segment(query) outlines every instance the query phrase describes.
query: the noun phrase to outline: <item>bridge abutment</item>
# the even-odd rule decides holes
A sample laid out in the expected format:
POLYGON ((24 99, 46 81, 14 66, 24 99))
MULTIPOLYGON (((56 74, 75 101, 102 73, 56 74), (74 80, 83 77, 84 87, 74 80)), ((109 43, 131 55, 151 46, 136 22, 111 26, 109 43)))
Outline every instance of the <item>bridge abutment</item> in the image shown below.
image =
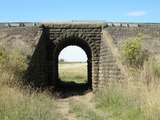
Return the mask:
MULTIPOLYGON (((27 73, 27 78, 30 80, 28 81, 33 83, 33 85, 41 87, 46 86, 51 86, 56 87, 58 80, 58 56, 60 51, 65 47, 71 45, 76 45, 82 48, 86 53, 88 57, 88 78, 88 82, 93 90, 100 88, 110 81, 123 79, 123 74, 121 69, 118 64, 112 45, 118 50, 119 50, 121 42, 131 37, 133 37, 140 33, 144 34, 144 46, 142 46, 153 54, 160 54, 160 24, 128 24, 130 23, 122 24, 116 24, 112 23, 112 24, 107 23, 99 24, 90 24, 78 23, 74 24, 66 23, 37 24, 33 24, 33 26, 28 26, 24 23, 23 25, 12 26, 10 23, 8 27, 6 23, 5 26, 0 26, 0 31, 1 35, 0 41, 9 41, 13 44, 18 39, 18 43, 22 42, 29 47, 28 48, 32 49, 33 53, 29 53, 31 56, 31 61, 30 61, 27 73), (103 34, 103 30, 107 31, 108 35, 104 40, 103 34), (107 43, 106 40, 111 39, 112 43, 107 43), (3 35, 5 37, 2 39, 3 35)), ((25 46, 19 46, 22 51, 25 46)), ((10 44, 7 45, 10 46, 10 44)))

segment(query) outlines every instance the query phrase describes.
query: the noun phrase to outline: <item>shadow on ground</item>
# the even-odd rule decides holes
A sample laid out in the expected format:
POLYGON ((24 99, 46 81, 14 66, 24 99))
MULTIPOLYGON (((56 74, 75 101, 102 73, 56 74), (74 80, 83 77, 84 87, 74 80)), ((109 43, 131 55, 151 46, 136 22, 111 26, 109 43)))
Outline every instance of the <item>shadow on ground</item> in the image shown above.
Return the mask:
POLYGON ((56 89, 56 96, 60 98, 65 98, 74 96, 85 95, 87 93, 92 91, 93 90, 89 87, 88 83, 81 83, 69 82, 59 81, 56 89))

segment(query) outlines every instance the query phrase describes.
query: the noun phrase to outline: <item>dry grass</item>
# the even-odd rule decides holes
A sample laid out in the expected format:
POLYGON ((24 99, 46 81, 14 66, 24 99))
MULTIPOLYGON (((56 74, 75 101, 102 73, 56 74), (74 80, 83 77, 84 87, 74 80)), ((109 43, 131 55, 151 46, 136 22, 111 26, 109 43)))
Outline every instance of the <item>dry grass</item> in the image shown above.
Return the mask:
MULTIPOLYGON (((82 98, 83 101, 78 102, 74 99, 76 101, 70 101, 69 108, 72 113, 79 119, 96 120, 103 120, 107 119, 116 120, 160 120, 160 62, 160 57, 156 56, 151 58, 146 62, 144 63, 144 67, 141 69, 130 69, 130 73, 131 79, 125 80, 121 83, 112 83, 107 87, 96 93, 95 98, 91 98, 94 100, 87 100, 87 98, 82 98)), ((2 56, 0 66, 0 120, 29 120, 27 119, 36 120, 62 120, 63 118, 62 114, 57 111, 56 100, 47 92, 38 92, 20 88, 19 86, 21 86, 20 82, 22 79, 23 72, 27 66, 25 58, 19 51, 15 51, 7 56, 2 56)), ((83 63, 74 63, 70 64, 60 64, 60 73, 61 79, 69 81, 82 82, 86 81, 87 71, 87 65, 83 63)))
POLYGON ((160 57, 155 56, 157 57, 151 58, 146 62, 145 61, 144 67, 141 69, 131 69, 130 74, 130 79, 126 80, 125 80, 121 83, 115 83, 117 82, 112 83, 107 87, 103 89, 99 92, 97 94, 97 108, 107 112, 108 113, 110 113, 110 117, 115 119, 130 120, 159 120, 160 118, 160 80, 159 76, 160 70, 159 64, 160 57))
POLYGON ((156 56, 151 58, 146 62, 145 63, 143 68, 139 69, 130 69, 130 79, 127 79, 121 82, 122 83, 112 82, 108 85, 96 93, 95 98, 93 98, 92 102, 90 101, 85 103, 84 101, 79 102, 75 101, 71 101, 71 111, 76 114, 77 118, 77 119, 98 120, 107 120, 105 119, 112 120, 159 120, 160 118, 160 87, 159 74, 160 69, 159 64, 160 58, 156 56), (95 103, 95 108, 94 106, 95 103))
POLYGON ((62 120, 63 118, 56 110, 56 103, 54 98, 47 92, 42 92, 31 91, 30 88, 26 89, 23 89, 19 87, 21 85, 17 83, 19 82, 12 82, 14 81, 18 81, 16 76, 15 78, 14 75, 11 74, 6 72, 1 72, 0 75, 1 76, 0 83, 0 120, 27 120, 31 119, 32 120, 62 120))
POLYGON ((1 88, 0 89, 0 119, 3 120, 30 120, 28 119, 35 120, 57 120, 57 119, 61 120, 62 118, 57 112, 55 108, 56 107, 55 100, 50 96, 46 93, 39 93, 33 92, 35 93, 30 94, 17 88, 12 88, 5 86, 1 88))
POLYGON ((55 99, 48 93, 50 92, 39 92, 31 90, 28 85, 28 89, 23 89, 21 85, 22 78, 23 74, 27 67, 26 57, 18 51, 16 50, 11 52, 13 53, 8 52, 8 53, 3 52, 4 55, 1 54, 0 69, 0 116, 0 120, 63 120, 63 116, 60 116, 60 115, 55 108, 56 108, 56 104, 55 99))
POLYGON ((83 83, 87 82, 87 63, 63 63, 59 64, 59 75, 61 80, 66 81, 72 81, 78 83, 83 83))

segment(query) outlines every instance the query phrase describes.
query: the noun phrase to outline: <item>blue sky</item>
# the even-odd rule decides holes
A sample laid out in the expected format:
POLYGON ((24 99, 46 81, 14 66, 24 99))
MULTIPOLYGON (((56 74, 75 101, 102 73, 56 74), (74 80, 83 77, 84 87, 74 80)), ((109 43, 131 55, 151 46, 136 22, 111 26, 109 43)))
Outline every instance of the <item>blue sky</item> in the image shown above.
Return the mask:
POLYGON ((1 22, 12 21, 46 21, 67 20, 100 20, 111 21, 132 22, 160 22, 160 0, 1 0, 0 3, 0 20, 1 22))
MULTIPOLYGON (((118 22, 144 22, 159 23, 160 21, 160 0, 1 0, 0 3, 0 22, 22 21, 29 22, 43 22, 60 21, 81 20, 100 20, 118 22)), ((82 55, 82 51, 74 48, 69 47, 69 52, 76 51, 78 53, 74 55, 77 60, 81 60, 81 59, 85 60, 84 55, 82 55)), ((67 49, 67 52, 62 52, 62 57, 64 57, 64 59, 72 58, 73 59, 71 55, 65 55, 69 53, 67 49)))

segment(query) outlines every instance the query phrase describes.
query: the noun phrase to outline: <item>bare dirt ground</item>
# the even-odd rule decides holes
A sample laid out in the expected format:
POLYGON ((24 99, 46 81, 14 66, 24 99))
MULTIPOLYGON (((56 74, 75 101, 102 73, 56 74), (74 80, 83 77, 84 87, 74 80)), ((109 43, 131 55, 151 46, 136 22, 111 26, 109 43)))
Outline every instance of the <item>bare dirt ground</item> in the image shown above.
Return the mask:
POLYGON ((77 120, 76 115, 72 112, 70 111, 71 107, 70 105, 71 103, 72 102, 80 104, 82 103, 86 105, 88 107, 90 107, 94 109, 95 107, 95 105, 93 101, 92 102, 94 95, 92 92, 89 92, 84 95, 80 96, 80 95, 68 97, 69 98, 57 99, 57 105, 59 113, 61 113, 65 120, 77 120))

